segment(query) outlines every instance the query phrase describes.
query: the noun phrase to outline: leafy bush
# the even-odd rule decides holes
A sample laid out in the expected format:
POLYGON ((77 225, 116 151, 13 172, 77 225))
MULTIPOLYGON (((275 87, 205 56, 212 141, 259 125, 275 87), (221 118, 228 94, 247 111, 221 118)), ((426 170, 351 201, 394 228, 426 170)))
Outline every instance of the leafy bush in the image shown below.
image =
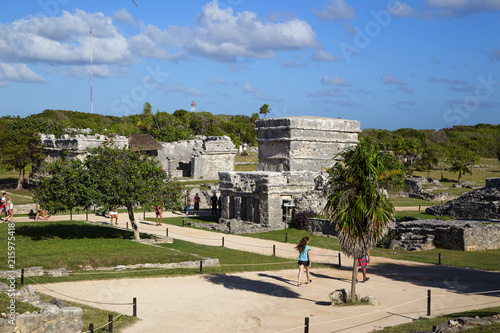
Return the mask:
POLYGON ((308 219, 311 218, 315 217, 317 215, 314 211, 310 210, 305 210, 301 211, 294 215, 293 222, 296 228, 301 229, 306 229, 308 225, 308 219))
POLYGON ((396 230, 391 230, 377 243, 377 247, 386 248, 390 248, 392 241, 398 239, 398 234, 396 230))

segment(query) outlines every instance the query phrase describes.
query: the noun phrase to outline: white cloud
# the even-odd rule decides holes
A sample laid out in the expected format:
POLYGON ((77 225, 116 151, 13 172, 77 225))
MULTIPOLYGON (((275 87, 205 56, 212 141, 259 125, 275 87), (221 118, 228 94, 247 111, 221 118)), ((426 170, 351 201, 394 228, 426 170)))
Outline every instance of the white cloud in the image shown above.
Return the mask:
POLYGON ((400 80, 393 76, 389 75, 388 75, 381 78, 381 82, 385 84, 396 85, 406 85, 406 83, 400 80))
POLYGON ((414 90, 410 88, 404 87, 397 87, 397 89, 403 91, 403 92, 411 94, 414 93, 414 90))
POLYGON ((416 15, 417 11, 410 7, 407 3, 398 1, 394 1, 389 4, 387 8, 389 12, 393 15, 397 17, 411 17, 415 15, 416 15))
POLYGON ((255 13, 247 11, 240 12, 235 14, 232 8, 221 9, 215 0, 203 6, 202 12, 197 18, 197 25, 192 29, 177 27, 170 27, 166 34, 176 36, 176 44, 194 54, 220 61, 233 61, 237 57, 264 58, 273 58, 277 51, 288 50, 297 50, 305 48, 315 48, 319 46, 316 35, 309 24, 305 21, 297 19, 291 19, 284 22, 265 22, 258 18, 255 13))
POLYGON ((345 3, 344 0, 328 0, 329 3, 326 4, 324 9, 321 10, 315 9, 312 10, 313 12, 320 20, 329 21, 354 18, 355 14, 353 7, 345 3))
POLYGON ((111 18, 105 17, 102 13, 88 14, 80 10, 75 10, 74 14, 62 10, 61 17, 47 17, 39 16, 18 20, 9 25, 3 24, 0 29, 4 33, 0 33, 0 61, 34 63, 38 62, 77 65, 89 62, 90 36, 90 29, 89 22, 92 22, 93 60, 97 63, 131 64, 134 60, 125 37, 118 33, 117 29, 113 26, 111 18))
POLYGON ((245 83, 244 83, 242 87, 242 91, 246 93, 253 93, 258 92, 258 89, 251 84, 252 83, 247 82, 245 83))
POLYGON ((42 83, 46 81, 39 75, 31 70, 27 65, 23 64, 19 64, 13 63, 15 64, 0 63, 0 85, 6 86, 8 81, 28 82, 42 83))
POLYGON ((221 78, 217 78, 208 83, 208 86, 213 86, 211 87, 220 86, 226 86, 227 84, 226 80, 225 80, 221 78))
POLYGON ((496 11, 500 10, 500 1, 496 0, 426 0, 425 4, 428 9, 427 16, 435 16, 452 17, 462 15, 467 15, 475 12, 490 11, 496 11))
POLYGON ((332 62, 341 61, 341 57, 338 55, 333 55, 327 52, 322 49, 315 49, 312 58, 312 60, 317 61, 327 61, 332 62))
POLYGON ((133 24, 134 22, 133 16, 125 9, 124 8, 114 12, 113 15, 114 20, 123 23, 133 24))
POLYGON ((343 78, 332 78, 327 76, 323 76, 321 82, 322 85, 327 85, 346 86, 350 86, 350 84, 348 81, 343 78))

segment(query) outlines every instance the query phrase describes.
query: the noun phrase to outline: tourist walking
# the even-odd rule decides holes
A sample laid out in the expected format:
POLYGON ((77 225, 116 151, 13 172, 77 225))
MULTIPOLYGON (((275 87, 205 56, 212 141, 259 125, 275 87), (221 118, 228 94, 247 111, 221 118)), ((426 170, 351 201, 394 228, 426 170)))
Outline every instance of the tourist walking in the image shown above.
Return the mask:
POLYGON ((299 252, 298 263, 298 281, 297 286, 302 286, 301 280, 304 267, 305 267, 306 271, 307 280, 306 284, 310 284, 313 281, 310 279, 311 257, 310 253, 312 248, 308 245, 309 241, 309 237, 303 237, 300 241, 295 247, 299 252))
POLYGON ((113 225, 113 218, 115 221, 115 225, 118 225, 117 220, 118 222, 118 217, 117 206, 115 205, 111 206, 110 207, 109 213, 110 217, 110 224, 113 225))
POLYGON ((156 226, 161 226, 162 218, 162 210, 160 205, 156 205, 152 208, 155 210, 156 218, 156 226))
POLYGON ((212 194, 211 198, 212 216, 213 216, 217 215, 217 211, 218 199, 216 195, 216 192, 213 192, 213 196, 212 194))
POLYGON ((38 204, 37 202, 35 207, 36 213, 35 220, 40 220, 39 215, 42 214, 42 218, 45 220, 48 220, 48 217, 50 217, 50 215, 47 215, 46 211, 42 209, 39 203, 38 204))
POLYGON ((365 282, 369 280, 369 277, 366 276, 366 269, 367 265, 370 261, 370 254, 368 251, 367 253, 358 258, 358 263, 356 273, 356 282, 358 282, 358 277, 357 279, 359 268, 363 269, 362 270, 363 280, 362 282, 365 282))
POLYGON ((185 199, 186 211, 186 215, 190 215, 189 214, 191 203, 190 191, 187 191, 187 193, 185 199))
POLYGON ((8 193, 4 192, 1 199, 0 203, 0 207, 1 213, 4 213, 5 215, 5 220, 6 220, 8 216, 7 203, 7 198, 6 196, 7 194, 8 193))
POLYGON ((7 216, 6 221, 11 222, 12 222, 13 217, 14 205, 12 202, 12 198, 10 196, 7 203, 7 216))

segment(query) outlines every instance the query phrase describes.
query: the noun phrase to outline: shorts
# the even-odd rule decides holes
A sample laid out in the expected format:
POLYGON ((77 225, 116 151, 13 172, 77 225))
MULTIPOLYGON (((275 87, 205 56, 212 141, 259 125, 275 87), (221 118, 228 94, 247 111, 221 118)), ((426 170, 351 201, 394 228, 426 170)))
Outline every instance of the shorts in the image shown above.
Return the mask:
POLYGON ((156 212, 156 214, 157 216, 161 214, 160 212, 156 212))
POLYGON ((115 212, 109 212, 109 215, 116 215, 119 213, 115 212))
POLYGON ((311 262, 309 261, 300 261, 299 259, 298 264, 299 265, 309 266, 311 262))
POLYGON ((357 267, 360 268, 365 269, 367 265, 367 256, 365 255, 361 256, 363 257, 358 258, 358 263, 357 267))

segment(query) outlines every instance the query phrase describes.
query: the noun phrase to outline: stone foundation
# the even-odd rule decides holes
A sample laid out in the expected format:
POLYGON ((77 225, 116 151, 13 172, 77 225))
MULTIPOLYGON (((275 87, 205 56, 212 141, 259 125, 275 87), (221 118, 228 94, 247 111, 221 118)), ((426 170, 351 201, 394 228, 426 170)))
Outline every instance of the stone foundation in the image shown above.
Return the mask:
POLYGON ((391 244, 391 248, 401 248, 411 250, 425 250, 433 245, 437 247, 446 249, 467 251, 490 250, 500 248, 500 222, 496 221, 452 220, 444 221, 443 220, 420 220, 401 222, 396 223, 392 230, 396 230, 399 235, 398 239, 391 244), (429 244, 429 239, 432 244, 429 244))

